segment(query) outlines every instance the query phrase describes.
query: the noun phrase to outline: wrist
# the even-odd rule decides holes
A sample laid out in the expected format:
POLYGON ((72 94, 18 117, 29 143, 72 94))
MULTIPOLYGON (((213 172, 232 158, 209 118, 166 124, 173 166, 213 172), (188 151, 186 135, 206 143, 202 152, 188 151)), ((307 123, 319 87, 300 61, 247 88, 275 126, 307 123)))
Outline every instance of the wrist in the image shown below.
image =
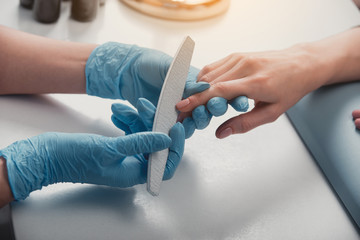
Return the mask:
POLYGON ((6 161, 8 183, 10 186, 14 200, 24 200, 33 191, 40 189, 48 184, 47 176, 44 171, 47 169, 46 162, 41 156, 42 152, 47 152, 41 149, 42 148, 46 147, 46 143, 42 142, 38 135, 36 136, 25 140, 21 140, 14 143, 5 148, 0 150, 0 154, 6 161))
POLYGON ((321 65, 320 69, 322 77, 321 81, 322 85, 328 85, 343 82, 358 80, 360 77, 360 51, 358 46, 360 39, 360 28, 357 27, 331 37, 315 42, 308 44, 308 48, 313 54, 313 55, 321 65))
POLYGON ((318 73, 321 77, 319 80, 319 87, 337 82, 339 77, 339 73, 341 69, 344 64, 344 61, 346 57, 346 51, 340 47, 334 47, 331 43, 326 40, 316 42, 308 44, 308 48, 311 52, 313 56, 319 64, 318 73))
POLYGON ((294 73, 294 75, 297 75, 298 87, 304 96, 305 95, 312 91, 313 91, 325 84, 329 79, 333 77, 334 73, 334 68, 335 64, 332 58, 327 55, 327 53, 323 53, 321 47, 313 43, 300 43, 287 50, 293 53, 290 55, 295 59, 297 68, 294 73))
POLYGON ((0 208, 7 204, 8 203, 14 200, 12 192, 10 188, 8 177, 6 164, 6 160, 2 157, 0 157, 0 200, 0 208))

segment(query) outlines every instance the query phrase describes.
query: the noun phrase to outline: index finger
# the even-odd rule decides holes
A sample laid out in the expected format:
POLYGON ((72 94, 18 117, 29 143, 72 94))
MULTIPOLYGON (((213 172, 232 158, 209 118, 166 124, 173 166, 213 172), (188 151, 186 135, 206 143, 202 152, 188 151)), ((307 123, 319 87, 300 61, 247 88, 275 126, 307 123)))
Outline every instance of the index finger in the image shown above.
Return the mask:
POLYGON ((176 106, 177 109, 182 112, 189 112, 196 108, 197 106, 201 105, 205 105, 211 98, 216 97, 222 97, 228 100, 230 100, 239 96, 248 96, 248 91, 243 83, 242 84, 243 80, 238 79, 230 81, 223 82, 219 82, 214 84, 208 89, 203 92, 195 94, 177 103, 176 106))

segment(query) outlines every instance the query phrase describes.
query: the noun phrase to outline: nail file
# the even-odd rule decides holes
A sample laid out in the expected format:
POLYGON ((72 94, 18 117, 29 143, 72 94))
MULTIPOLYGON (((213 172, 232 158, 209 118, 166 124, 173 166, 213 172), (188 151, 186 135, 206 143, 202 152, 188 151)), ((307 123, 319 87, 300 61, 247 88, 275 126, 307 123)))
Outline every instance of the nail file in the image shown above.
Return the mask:
MULTIPOLYGON (((180 46, 169 68, 161 91, 153 124, 153 131, 158 132, 162 132, 168 134, 171 128, 176 122, 178 114, 175 105, 181 100, 185 86, 195 43, 190 37, 186 37, 180 46)), ((161 151, 155 152, 150 155, 148 163, 148 171, 147 188, 148 192, 154 196, 158 196, 160 191, 160 187, 163 178, 165 167, 169 153, 169 148, 161 151)))

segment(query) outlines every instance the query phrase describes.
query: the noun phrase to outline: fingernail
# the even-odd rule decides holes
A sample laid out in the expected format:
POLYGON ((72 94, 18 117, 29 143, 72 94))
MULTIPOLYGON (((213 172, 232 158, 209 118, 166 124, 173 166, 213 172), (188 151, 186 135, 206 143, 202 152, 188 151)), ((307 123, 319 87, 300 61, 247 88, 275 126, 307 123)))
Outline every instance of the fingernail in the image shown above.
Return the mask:
POLYGON ((221 139, 225 138, 232 134, 233 132, 231 128, 229 127, 220 132, 219 137, 221 139))
POLYGON ((176 106, 178 109, 183 108, 189 104, 190 103, 189 99, 185 99, 176 104, 176 106))

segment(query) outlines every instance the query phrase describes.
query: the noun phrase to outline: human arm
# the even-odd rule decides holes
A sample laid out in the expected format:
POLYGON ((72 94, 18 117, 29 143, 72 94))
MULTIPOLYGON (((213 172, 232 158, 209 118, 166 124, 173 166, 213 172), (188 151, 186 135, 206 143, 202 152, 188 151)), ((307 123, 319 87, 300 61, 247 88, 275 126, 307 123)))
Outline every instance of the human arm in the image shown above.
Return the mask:
MULTIPOLYGON (((0 69, 0 94, 28 94, 51 93, 86 93, 107 98, 124 99, 134 103, 140 97, 146 97, 156 104, 159 94, 168 69, 172 61, 171 57, 159 51, 121 43, 109 43, 102 45, 90 44, 56 40, 27 33, 8 28, 0 25, 0 61, 3 65, 0 69), (86 71, 89 76, 84 76, 86 71), (98 79, 102 76, 106 79, 98 79)), ((204 90, 209 86, 204 83, 195 84, 198 70, 192 67, 189 73, 189 77, 185 94, 189 95, 194 92, 204 90)))
MULTIPOLYGON (((167 72, 172 60, 170 56, 160 51, 127 44, 110 42, 100 45, 79 43, 55 40, 26 33, 0 26, 0 61, 2 65, 0 69, 0 94, 29 94, 52 93, 82 93, 107 98, 127 100, 134 105, 139 97, 143 97, 148 99, 156 105, 167 72)), ((205 90, 210 86, 206 83, 196 83, 196 77, 199 70, 191 66, 188 76, 184 93, 184 97, 205 90)), ((184 123, 187 137, 191 136, 197 126, 191 116, 184 123)))
POLYGON ((282 114, 308 93, 324 85, 352 81, 360 79, 360 28, 354 28, 337 35, 315 42, 299 44, 285 50, 254 53, 236 53, 203 68, 198 76, 198 80, 208 82, 212 85, 208 90, 194 95, 178 103, 177 107, 180 111, 187 112, 192 110, 197 106, 206 104, 211 97, 219 96, 229 100, 241 95, 244 95, 255 101, 255 106, 251 111, 232 118, 223 123, 216 131, 217 138, 223 138, 236 133, 244 133, 260 125, 274 121, 282 114))
POLYGON ((43 37, 11 29, 0 25, 0 60, 1 64, 0 73, 0 94, 30 94, 53 93, 85 93, 86 90, 85 67, 88 56, 97 45, 56 40, 43 37))

